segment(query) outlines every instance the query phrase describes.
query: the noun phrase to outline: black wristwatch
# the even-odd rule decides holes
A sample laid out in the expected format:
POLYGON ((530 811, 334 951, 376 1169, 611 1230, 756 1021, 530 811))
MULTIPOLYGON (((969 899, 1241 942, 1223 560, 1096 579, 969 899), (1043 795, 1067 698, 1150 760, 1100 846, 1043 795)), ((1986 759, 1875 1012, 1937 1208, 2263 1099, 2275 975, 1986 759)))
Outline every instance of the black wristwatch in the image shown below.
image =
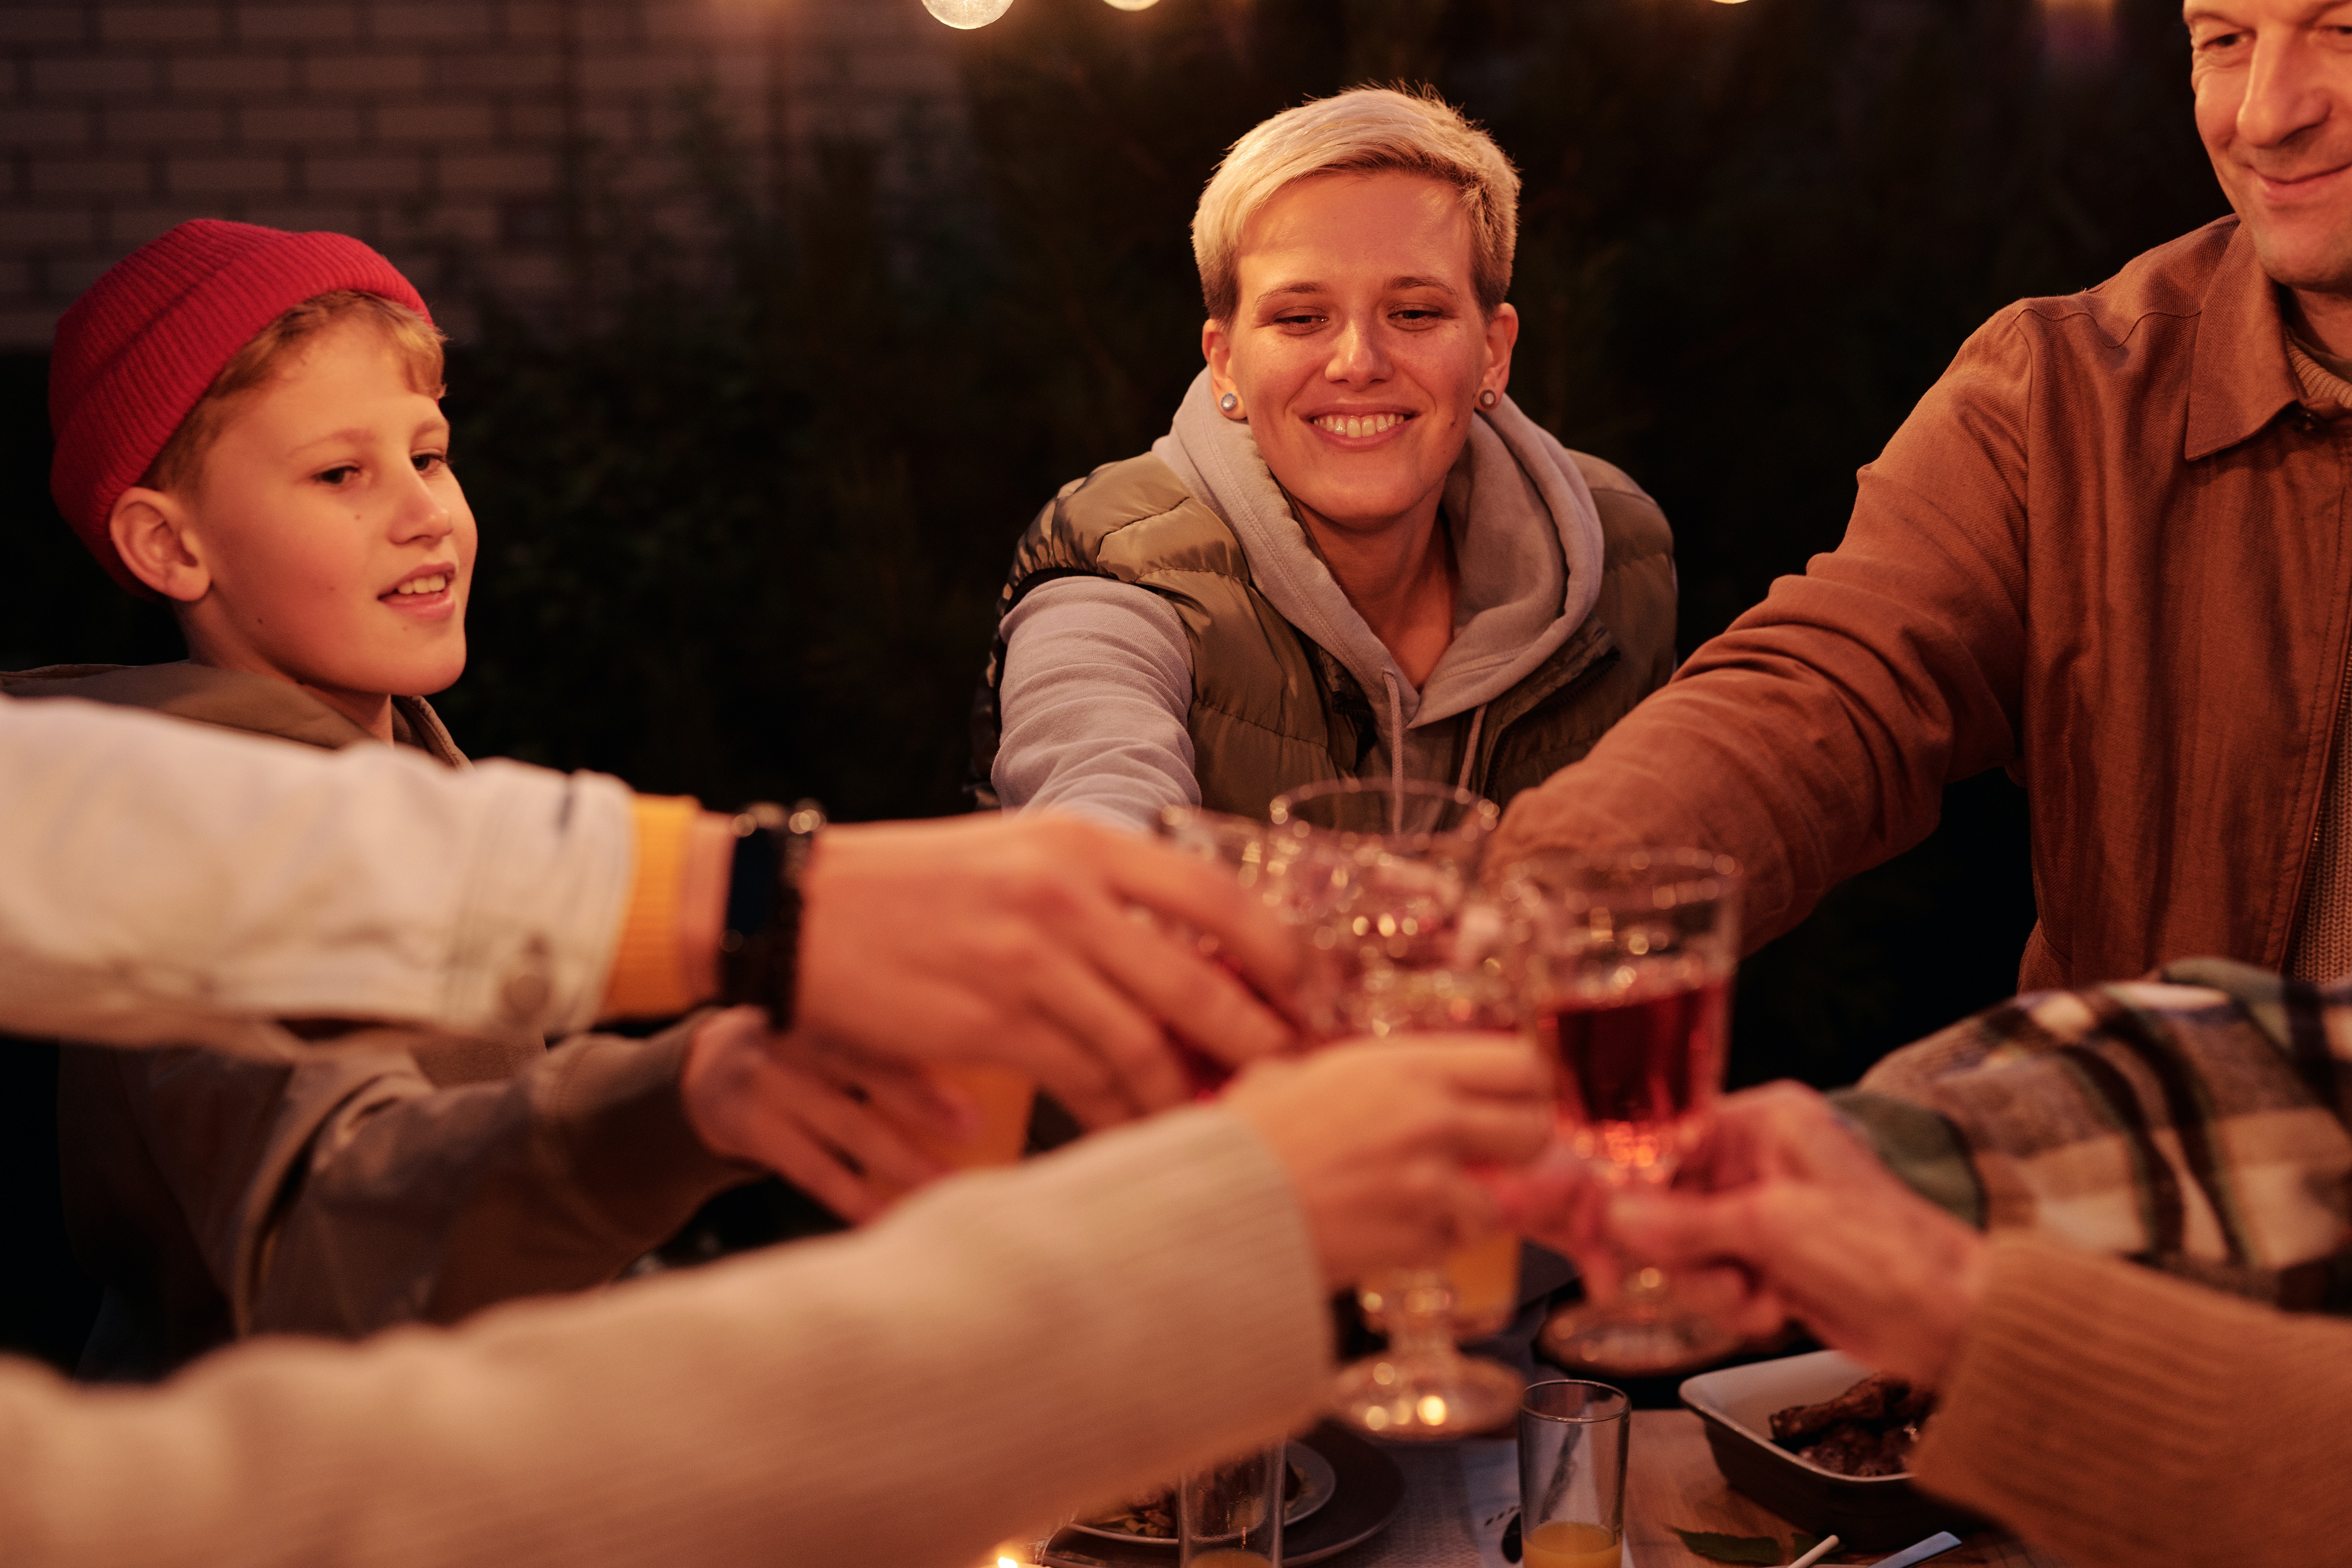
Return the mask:
POLYGON ((802 904, 798 881, 818 835, 827 822, 821 805, 804 799, 788 810, 772 803, 757 803, 738 813, 730 824, 735 836, 725 927, 720 941, 723 997, 730 1005, 753 1004, 764 1008, 776 1030, 787 1029, 793 1022, 802 904))

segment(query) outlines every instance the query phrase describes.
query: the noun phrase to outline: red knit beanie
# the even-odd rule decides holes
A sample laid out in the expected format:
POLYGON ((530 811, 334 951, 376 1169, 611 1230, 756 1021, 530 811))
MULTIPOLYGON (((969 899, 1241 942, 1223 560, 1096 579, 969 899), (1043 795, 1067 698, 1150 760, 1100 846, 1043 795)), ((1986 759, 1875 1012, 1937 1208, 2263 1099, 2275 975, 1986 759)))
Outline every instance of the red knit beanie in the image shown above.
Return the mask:
POLYGON ((328 232, 293 233, 227 220, 199 219, 183 223, 117 263, 73 303, 58 324, 50 370, 48 409, 57 441, 50 483, 58 508, 84 543, 119 584, 143 597, 159 597, 127 569, 111 542, 108 521, 115 501, 143 475, 224 367, 258 332, 287 310, 325 292, 349 290, 377 294, 430 317, 420 296, 387 259, 356 238, 328 232))

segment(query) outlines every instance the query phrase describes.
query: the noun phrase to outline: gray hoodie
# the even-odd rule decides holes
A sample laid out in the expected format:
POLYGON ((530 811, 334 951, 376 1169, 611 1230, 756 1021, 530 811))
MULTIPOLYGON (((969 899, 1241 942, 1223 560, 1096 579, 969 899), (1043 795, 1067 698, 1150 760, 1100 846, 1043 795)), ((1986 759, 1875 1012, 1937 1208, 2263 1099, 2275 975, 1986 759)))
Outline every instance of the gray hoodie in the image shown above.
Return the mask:
MULTIPOLYGON (((1204 371, 1152 451, 1236 533, 1257 588, 1282 616, 1345 666, 1380 712, 1381 742, 1366 769, 1417 778, 1441 778, 1454 748, 1452 731, 1433 728, 1498 698, 1548 658, 1590 616, 1601 590, 1601 524, 1584 479, 1569 452, 1506 399, 1478 417, 1445 486, 1442 514, 1452 534, 1460 578, 1453 641, 1418 689, 1330 575, 1270 472, 1247 426, 1219 414, 1204 371)), ((1105 578, 1055 579, 1031 591, 1006 618, 1007 651, 1001 691, 1003 729, 992 780, 1006 806, 1055 806, 1147 827, 1163 805, 1198 803, 1186 718, 1192 696, 1189 645, 1174 610, 1150 590, 1105 578)))

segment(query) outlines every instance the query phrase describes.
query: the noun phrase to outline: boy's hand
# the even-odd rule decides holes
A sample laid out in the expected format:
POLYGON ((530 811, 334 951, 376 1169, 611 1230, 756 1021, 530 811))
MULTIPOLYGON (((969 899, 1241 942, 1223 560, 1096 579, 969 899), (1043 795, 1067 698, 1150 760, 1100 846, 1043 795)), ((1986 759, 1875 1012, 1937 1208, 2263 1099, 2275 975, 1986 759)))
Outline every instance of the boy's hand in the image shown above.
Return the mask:
POLYGON ((1454 1245, 1496 1227, 1497 1206, 1473 1171, 1476 1166, 1524 1163, 1544 1145, 1553 1128, 1552 1085, 1534 1051, 1512 1035, 1462 1034, 1333 1047, 1304 1058, 1262 1062, 1245 1070, 1222 1096, 1222 1105, 1251 1124, 1291 1173, 1329 1284, 1344 1288, 1381 1267, 1432 1262, 1454 1245))
POLYGON ((996 1062, 1028 1073, 1088 1126, 1107 1125, 1191 1099, 1172 1039, 1238 1065, 1292 1045, 1293 1029, 1262 997, 1288 995, 1302 964, 1292 932, 1247 896, 1229 874, 1148 840, 1066 817, 1041 815, 830 827, 818 841, 800 883, 803 904, 794 1030, 877 1059, 996 1062), (1213 936, 1234 970, 1142 919, 1141 910, 1213 936))
POLYGON ((690 1125, 712 1153, 775 1172, 853 1224, 874 1218, 897 1197, 947 1173, 914 1149, 894 1124, 930 1127, 950 1139, 961 1133, 967 1114, 942 1098, 920 1071, 885 1064, 850 1064, 793 1035, 774 1035, 759 1007, 737 1007, 707 1018, 689 1041, 679 1084, 690 1125))

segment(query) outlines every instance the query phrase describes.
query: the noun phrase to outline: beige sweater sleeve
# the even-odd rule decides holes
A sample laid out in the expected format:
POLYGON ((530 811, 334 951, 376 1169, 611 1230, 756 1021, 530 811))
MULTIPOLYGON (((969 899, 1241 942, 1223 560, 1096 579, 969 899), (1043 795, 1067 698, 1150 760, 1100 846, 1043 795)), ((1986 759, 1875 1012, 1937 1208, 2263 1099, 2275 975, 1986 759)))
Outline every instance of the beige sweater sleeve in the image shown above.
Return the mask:
POLYGON ((1245 1125, 1216 1110, 1185 1110, 1008 1171, 946 1182, 869 1229, 561 1302, 523 1303, 487 1312, 457 1331, 404 1330, 357 1348, 266 1340, 217 1354, 153 1393, 79 1391, 21 1362, 0 1364, 0 1539, 10 1568, 315 1563, 413 1568, 861 1563, 872 1568, 963 1568, 992 1543, 1063 1510, 1141 1486, 1306 1422, 1325 1394, 1330 1352, 1325 1296, 1310 1238, 1284 1170, 1245 1125))
POLYGON ((2144 1268, 2026 1235, 1994 1237, 1989 1287, 1914 1462, 1919 1482, 2062 1554, 2074 1568, 2224 1562, 2235 1568, 2302 1568, 2352 1560, 2352 1322, 2284 1313, 2144 1268))

